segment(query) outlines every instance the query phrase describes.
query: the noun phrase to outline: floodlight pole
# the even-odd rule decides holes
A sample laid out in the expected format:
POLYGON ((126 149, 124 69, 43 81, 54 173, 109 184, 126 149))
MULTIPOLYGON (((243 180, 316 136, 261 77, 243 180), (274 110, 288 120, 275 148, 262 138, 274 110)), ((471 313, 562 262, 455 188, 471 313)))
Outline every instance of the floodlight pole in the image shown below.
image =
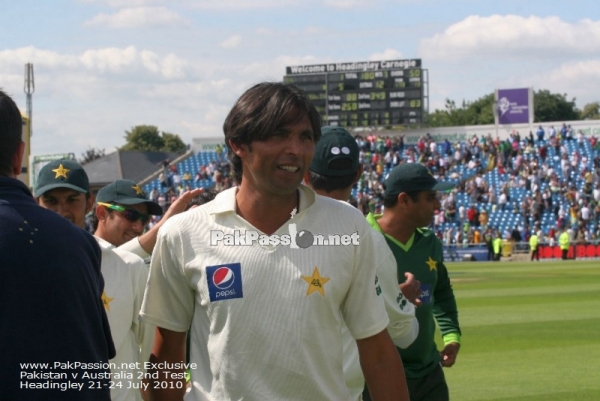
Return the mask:
POLYGON ((32 95, 35 90, 34 78, 33 63, 26 63, 25 68, 24 91, 26 95, 26 111, 27 117, 29 121, 29 136, 32 137, 32 95))

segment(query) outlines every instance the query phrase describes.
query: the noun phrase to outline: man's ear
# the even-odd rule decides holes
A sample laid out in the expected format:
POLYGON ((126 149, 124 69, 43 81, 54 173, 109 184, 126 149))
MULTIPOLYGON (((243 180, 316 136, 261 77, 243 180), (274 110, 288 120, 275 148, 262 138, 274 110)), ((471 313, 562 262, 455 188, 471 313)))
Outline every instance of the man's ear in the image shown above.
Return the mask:
POLYGON ((98 219, 99 223, 107 219, 108 217, 108 212, 104 206, 98 205, 97 205, 95 209, 95 212, 98 219))
POLYGON ((353 181, 352 185, 356 184, 360 179, 363 173, 364 168, 362 164, 359 164, 356 175, 353 181))
POLYGON ((14 177, 18 177, 21 173, 23 160, 23 156, 25 148, 25 142, 21 141, 17 147, 17 148, 13 156, 11 163, 12 168, 12 172, 14 175, 14 177))
POLYGON ((397 200, 398 198, 398 204, 401 205, 406 205, 408 202, 409 201, 409 197, 407 193, 406 192, 402 192, 398 195, 397 200))
POLYGON ((247 145, 243 144, 239 144, 234 141, 230 139, 228 142, 230 147, 232 150, 234 154, 241 158, 242 157, 249 151, 249 147, 247 145))
POLYGON ((308 186, 312 188, 310 184, 310 173, 311 172, 307 171, 304 176, 303 181, 304 185, 308 186))

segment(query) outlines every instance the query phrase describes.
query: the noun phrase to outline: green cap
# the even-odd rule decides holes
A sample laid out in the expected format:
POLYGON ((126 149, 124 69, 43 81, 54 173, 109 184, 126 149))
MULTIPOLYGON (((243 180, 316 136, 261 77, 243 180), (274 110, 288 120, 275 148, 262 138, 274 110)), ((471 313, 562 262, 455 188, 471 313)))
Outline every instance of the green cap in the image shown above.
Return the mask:
POLYGON ((451 189, 456 185, 453 183, 438 182, 424 165, 417 163, 405 163, 397 166, 391 171, 385 181, 385 189, 384 196, 389 197, 396 196, 403 192, 410 192, 431 190, 442 191, 451 189))
POLYGON ((68 188, 83 193, 89 193, 89 179, 83 167, 74 160, 67 160, 65 159, 52 161, 41 168, 39 173, 34 190, 34 197, 39 197, 48 191, 57 188, 68 188))
POLYGON ((344 176, 357 173, 359 165, 359 149, 355 139, 344 128, 331 126, 326 126, 321 128, 322 135, 316 145, 315 151, 310 170, 325 177, 344 176))
POLYGON ((99 190, 96 197, 96 202, 115 203, 125 205, 133 205, 145 203, 148 209, 148 214, 153 215, 162 215, 163 211, 160 205, 148 199, 143 191, 135 181, 122 179, 107 185, 99 190))

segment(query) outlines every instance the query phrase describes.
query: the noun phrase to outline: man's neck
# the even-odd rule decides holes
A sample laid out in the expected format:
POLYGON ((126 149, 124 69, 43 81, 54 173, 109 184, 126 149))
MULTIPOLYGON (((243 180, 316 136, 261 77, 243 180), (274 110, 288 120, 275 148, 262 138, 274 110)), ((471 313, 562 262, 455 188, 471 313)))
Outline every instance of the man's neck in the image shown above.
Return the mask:
POLYGON ((270 235, 278 229, 295 214, 299 211, 299 188, 292 193, 279 196, 267 195, 254 191, 250 192, 241 185, 236 194, 236 206, 238 214, 255 227, 265 234, 270 235))
POLYGON ((316 189, 312 187, 311 188, 319 195, 346 202, 348 201, 350 197, 351 189, 346 189, 334 190, 330 192, 329 193, 322 189, 316 189))
POLYGON ((398 216, 384 211, 383 215, 377 220, 378 223, 383 232, 397 240, 402 244, 406 244, 414 233, 417 227, 415 227, 409 223, 406 219, 403 219, 398 216))
POLYGON ((95 231, 93 235, 96 237, 101 239, 105 241, 114 247, 116 247, 119 245, 115 245, 110 239, 109 241, 109 236, 107 235, 105 230, 99 225, 95 231))

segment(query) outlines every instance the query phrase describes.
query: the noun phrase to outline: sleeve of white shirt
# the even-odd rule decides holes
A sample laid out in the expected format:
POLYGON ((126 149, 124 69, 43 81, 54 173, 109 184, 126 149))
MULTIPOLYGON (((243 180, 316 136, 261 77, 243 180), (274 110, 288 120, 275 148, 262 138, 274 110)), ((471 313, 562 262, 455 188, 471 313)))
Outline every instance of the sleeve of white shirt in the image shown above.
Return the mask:
POLYGON ((159 231, 150 266, 150 271, 140 315, 143 321, 172 331, 185 332, 189 329, 193 315, 194 307, 194 293, 187 281, 183 271, 183 261, 184 249, 177 228, 172 224, 178 219, 174 218, 166 222, 159 231))
POLYGON ((390 322, 388 325, 388 331, 395 345, 401 348, 407 348, 417 338, 419 327, 415 314, 415 306, 404 297, 398 286, 398 279, 396 265, 396 260, 386 244, 382 244, 387 248, 381 250, 381 254, 385 255, 384 259, 377 269, 378 285, 380 286, 385 306, 390 322))
POLYGON ((354 277, 342 309, 342 314, 350 332, 355 339, 364 339, 377 334, 386 329, 389 322, 383 301, 383 297, 379 294, 374 285, 376 278, 377 260, 376 251, 371 228, 364 220, 364 229, 359 231, 359 244, 355 250, 354 277))
POLYGON ((143 259, 145 259, 151 256, 151 254, 147 253, 142 247, 139 241, 139 237, 136 237, 122 245, 117 248, 117 249, 125 251, 130 252, 142 258, 143 259))

